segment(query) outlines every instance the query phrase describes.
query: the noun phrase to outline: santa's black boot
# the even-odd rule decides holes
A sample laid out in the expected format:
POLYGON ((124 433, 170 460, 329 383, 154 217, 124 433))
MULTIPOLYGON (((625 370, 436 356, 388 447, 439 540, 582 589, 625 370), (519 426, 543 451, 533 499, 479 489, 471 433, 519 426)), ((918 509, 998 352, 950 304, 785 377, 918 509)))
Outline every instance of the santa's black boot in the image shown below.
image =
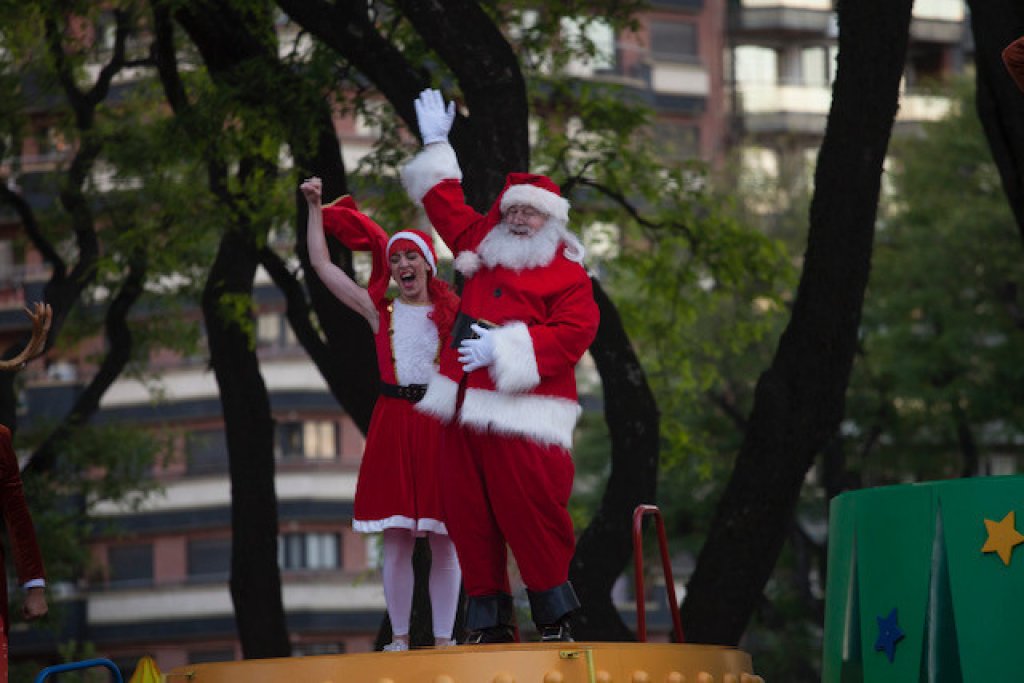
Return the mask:
POLYGON ((514 606, 512 596, 503 593, 479 597, 469 597, 467 601, 466 622, 467 636, 464 642, 468 644, 506 643, 515 642, 514 617, 514 606))
POLYGON ((541 642, 573 642, 569 625, 569 616, 579 608, 580 604, 570 582, 566 582, 549 590, 537 592, 527 590, 533 619, 540 634, 541 642))

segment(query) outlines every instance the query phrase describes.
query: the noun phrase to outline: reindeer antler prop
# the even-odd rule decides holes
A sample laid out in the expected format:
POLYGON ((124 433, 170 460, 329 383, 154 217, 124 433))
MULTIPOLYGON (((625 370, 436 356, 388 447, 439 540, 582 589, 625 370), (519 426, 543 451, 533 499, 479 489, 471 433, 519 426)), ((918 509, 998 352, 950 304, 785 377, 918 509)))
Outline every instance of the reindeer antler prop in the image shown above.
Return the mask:
POLYGON ((32 321, 33 326, 31 339, 22 351, 15 357, 9 360, 0 360, 0 371, 16 371, 22 367, 30 360, 41 354, 45 346, 52 319, 52 310, 49 304, 35 302, 32 309, 25 307, 25 311, 32 321))

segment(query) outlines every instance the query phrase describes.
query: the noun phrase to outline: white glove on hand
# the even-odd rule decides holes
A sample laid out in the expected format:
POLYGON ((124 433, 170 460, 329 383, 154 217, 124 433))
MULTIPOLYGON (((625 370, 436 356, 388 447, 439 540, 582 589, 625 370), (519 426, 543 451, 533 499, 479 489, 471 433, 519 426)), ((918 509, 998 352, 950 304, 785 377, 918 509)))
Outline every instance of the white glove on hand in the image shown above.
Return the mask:
POLYGON ((464 372, 470 372, 493 364, 495 360, 495 344, 491 334, 491 330, 474 323, 470 327, 479 337, 474 339, 464 339, 459 346, 459 362, 462 363, 464 372))
POLYGON ((454 101, 448 103, 446 108, 440 91, 433 89, 427 89, 422 91, 414 103, 419 128, 424 145, 436 142, 447 142, 449 132, 453 124, 455 116, 455 105, 454 101))

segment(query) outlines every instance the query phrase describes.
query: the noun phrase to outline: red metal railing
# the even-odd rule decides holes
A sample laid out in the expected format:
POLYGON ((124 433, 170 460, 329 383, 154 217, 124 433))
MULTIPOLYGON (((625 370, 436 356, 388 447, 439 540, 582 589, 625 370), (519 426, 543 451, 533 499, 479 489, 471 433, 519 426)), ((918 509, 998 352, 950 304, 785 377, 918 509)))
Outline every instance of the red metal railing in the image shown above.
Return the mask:
POLYGON ((641 504, 635 508, 633 516, 633 545, 635 572, 635 583, 637 622, 637 634, 640 642, 647 642, 646 616, 642 543, 643 520, 645 516, 651 516, 655 518, 668 602, 673 622, 674 641, 681 643, 685 641, 672 573, 664 524, 659 508, 655 505, 641 504))

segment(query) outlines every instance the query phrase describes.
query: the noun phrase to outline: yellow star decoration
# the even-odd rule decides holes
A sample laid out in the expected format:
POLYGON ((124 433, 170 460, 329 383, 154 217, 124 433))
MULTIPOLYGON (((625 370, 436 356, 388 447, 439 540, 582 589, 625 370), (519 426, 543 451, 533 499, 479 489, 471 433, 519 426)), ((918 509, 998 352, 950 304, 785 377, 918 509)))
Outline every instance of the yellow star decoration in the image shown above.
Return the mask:
POLYGON ((1015 529, 1015 511, 1010 511, 1001 521, 997 522, 987 519, 983 519, 989 535, 982 549, 982 553, 996 552, 1005 565, 1009 566, 1013 548, 1024 541, 1024 536, 1015 529))

